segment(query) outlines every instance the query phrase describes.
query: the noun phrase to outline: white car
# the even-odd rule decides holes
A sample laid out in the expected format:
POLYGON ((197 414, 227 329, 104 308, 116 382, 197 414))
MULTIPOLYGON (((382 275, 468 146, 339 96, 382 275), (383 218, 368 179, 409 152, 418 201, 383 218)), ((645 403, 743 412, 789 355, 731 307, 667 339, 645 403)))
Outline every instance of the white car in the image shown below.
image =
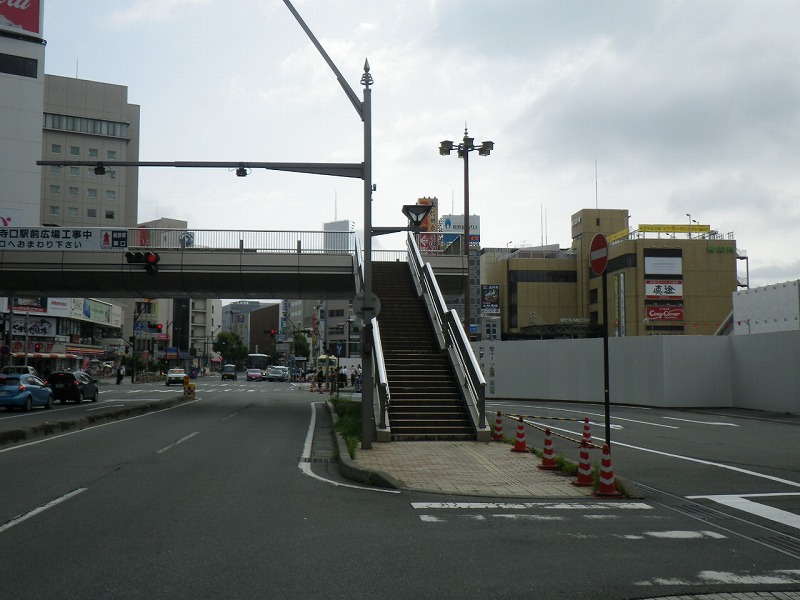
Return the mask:
POLYGON ((169 385, 173 383, 183 384, 186 373, 184 369, 180 368, 172 368, 168 370, 166 377, 166 385, 169 385))
POLYGON ((282 366, 270 366, 267 372, 267 377, 268 381, 288 381, 288 367, 282 366))

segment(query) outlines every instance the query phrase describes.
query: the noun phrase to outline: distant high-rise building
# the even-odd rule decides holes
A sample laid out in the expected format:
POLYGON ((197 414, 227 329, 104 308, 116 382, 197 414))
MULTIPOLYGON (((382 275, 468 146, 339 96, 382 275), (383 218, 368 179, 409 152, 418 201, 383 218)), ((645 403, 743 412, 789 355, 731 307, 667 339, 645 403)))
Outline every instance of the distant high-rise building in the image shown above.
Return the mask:
MULTIPOLYGON (((47 160, 139 161, 139 106, 128 103, 126 86, 48 75, 44 75, 43 133, 40 158, 47 160)), ((95 226, 134 227, 137 221, 138 209, 138 167, 112 168, 104 175, 95 174, 95 168, 88 166, 44 166, 41 173, 40 210, 40 222, 64 226, 95 226)))

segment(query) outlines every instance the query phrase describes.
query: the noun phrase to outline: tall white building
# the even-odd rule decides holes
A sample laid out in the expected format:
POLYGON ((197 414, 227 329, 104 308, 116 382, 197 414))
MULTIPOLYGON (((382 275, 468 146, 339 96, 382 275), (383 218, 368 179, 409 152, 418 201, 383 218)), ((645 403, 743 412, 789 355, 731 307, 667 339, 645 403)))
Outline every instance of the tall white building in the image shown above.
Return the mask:
POLYGON ((20 7, 13 3, 0 2, 0 158, 0 226, 39 226, 39 214, 40 167, 35 164, 42 156, 42 128, 45 46, 42 37, 42 10, 39 0, 33 0, 20 7))

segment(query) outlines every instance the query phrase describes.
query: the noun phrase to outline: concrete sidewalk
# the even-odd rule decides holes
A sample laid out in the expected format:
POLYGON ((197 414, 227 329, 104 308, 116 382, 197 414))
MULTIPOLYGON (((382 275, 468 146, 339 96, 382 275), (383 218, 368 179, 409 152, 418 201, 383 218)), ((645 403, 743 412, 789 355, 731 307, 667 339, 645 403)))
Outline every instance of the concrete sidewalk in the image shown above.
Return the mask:
MULTIPOLYGON (((351 459, 345 443, 337 433, 336 438, 342 473, 353 480, 380 486, 436 493, 490 497, 541 498, 586 498, 592 496, 592 487, 577 487, 571 484, 575 477, 563 474, 560 470, 543 470, 538 468, 542 461, 534 455, 511 451, 512 445, 500 442, 481 442, 461 441, 373 443, 370 450, 357 449, 355 459, 351 459)), ((330 403, 326 402, 329 413, 335 422, 336 416, 330 403)))

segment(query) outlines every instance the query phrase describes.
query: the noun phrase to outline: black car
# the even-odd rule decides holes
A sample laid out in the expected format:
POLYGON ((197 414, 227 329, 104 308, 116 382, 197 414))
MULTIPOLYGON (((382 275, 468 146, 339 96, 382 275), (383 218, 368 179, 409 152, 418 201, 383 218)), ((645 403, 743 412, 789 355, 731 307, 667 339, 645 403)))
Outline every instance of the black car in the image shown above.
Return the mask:
POLYGON ((86 399, 97 403, 99 396, 99 392, 96 379, 91 378, 85 373, 81 371, 73 372, 53 372, 47 378, 47 385, 53 390, 53 398, 63 403, 67 401, 74 401, 79 403, 86 399))
POLYGON ((234 380, 238 380, 238 375, 236 370, 236 366, 232 364, 227 364, 223 366, 221 374, 221 380, 228 380, 226 379, 234 380))

